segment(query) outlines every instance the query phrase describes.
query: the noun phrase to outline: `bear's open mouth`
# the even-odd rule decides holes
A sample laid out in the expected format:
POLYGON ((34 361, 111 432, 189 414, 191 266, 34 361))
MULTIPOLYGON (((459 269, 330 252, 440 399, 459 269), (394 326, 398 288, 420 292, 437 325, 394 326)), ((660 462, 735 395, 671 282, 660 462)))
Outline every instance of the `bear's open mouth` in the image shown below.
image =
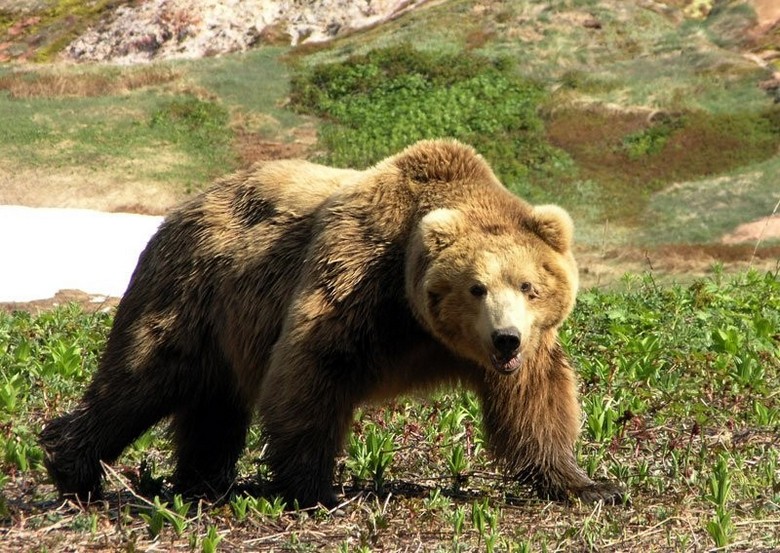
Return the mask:
POLYGON ((508 374, 513 372, 518 369, 521 363, 521 357, 520 352, 508 358, 502 357, 492 353, 490 357, 494 369, 502 373, 508 374))

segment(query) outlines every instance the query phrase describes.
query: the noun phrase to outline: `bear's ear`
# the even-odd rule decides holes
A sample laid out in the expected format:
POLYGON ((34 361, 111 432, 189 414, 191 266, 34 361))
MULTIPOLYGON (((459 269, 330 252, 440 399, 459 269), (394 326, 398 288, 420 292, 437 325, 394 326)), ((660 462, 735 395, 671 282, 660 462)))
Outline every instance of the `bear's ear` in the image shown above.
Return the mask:
POLYGON ((554 205, 544 205, 534 207, 530 218, 527 222, 527 227, 555 250, 561 253, 565 253, 571 248, 573 240, 573 222, 569 214, 561 207, 554 205))
POLYGON ((425 215, 420 222, 420 230, 424 247, 428 251, 439 251, 445 248, 454 242, 458 235, 462 232, 464 225, 464 216, 462 212, 455 209, 448 209, 441 208, 432 211, 425 215))

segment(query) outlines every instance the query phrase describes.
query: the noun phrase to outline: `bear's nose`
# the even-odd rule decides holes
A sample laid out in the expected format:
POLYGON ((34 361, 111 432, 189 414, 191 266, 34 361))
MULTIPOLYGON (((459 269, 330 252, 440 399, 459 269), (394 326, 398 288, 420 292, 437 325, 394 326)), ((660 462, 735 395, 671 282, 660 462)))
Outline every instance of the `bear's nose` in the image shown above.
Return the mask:
POLYGON ((494 331, 491 336, 493 344, 497 351, 505 357, 510 357, 517 351, 521 343, 521 335, 519 330, 515 327, 509 327, 494 331))

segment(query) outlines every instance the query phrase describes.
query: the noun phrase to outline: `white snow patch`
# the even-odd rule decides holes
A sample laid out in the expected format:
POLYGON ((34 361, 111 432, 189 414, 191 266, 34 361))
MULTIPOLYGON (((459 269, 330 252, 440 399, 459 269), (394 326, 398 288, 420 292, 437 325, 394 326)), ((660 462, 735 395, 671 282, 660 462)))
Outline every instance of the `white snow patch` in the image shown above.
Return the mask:
POLYGON ((91 294, 119 297, 124 293, 141 252, 162 221, 162 217, 122 213, 110 213, 80 209, 38 208, 15 206, 0 206, 0 302, 20 302, 51 298, 61 289, 75 289, 91 294))

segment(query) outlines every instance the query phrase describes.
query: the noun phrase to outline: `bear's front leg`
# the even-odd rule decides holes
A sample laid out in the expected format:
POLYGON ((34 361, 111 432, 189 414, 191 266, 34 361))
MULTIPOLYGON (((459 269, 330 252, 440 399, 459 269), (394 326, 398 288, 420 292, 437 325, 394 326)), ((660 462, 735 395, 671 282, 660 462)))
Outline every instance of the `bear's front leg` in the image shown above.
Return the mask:
POLYGON ((545 351, 544 347, 514 373, 507 375, 495 373, 486 374, 484 387, 481 391, 486 431, 491 448, 510 472, 523 482, 531 484, 540 496, 549 499, 564 500, 574 497, 586 502, 621 503, 623 496, 622 488, 610 482, 595 482, 578 466, 574 454, 574 446, 579 435, 581 411, 578 402, 574 374, 560 346, 556 343, 545 351))
POLYGON ((330 508, 338 503, 332 484, 335 460, 343 445, 344 438, 353 413, 354 403, 348 392, 349 369, 346 359, 339 356, 312 355, 306 352, 305 348, 280 346, 274 353, 268 372, 263 380, 259 404, 260 415, 267 446, 265 458, 273 474, 272 492, 283 496, 289 507, 293 507, 296 501, 301 508, 322 504, 330 508))

